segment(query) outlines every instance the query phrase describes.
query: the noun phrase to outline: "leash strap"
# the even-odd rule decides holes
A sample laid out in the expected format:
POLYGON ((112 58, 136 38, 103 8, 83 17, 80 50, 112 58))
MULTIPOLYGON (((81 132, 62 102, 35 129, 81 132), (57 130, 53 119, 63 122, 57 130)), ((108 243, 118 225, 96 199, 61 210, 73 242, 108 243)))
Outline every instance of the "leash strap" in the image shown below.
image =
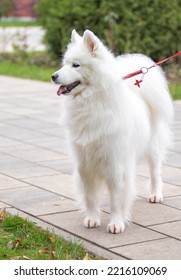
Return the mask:
POLYGON ((140 84, 143 80, 144 75, 148 73, 148 71, 152 68, 160 65, 164 63, 172 58, 173 58, 177 57, 181 55, 181 51, 179 51, 179 52, 167 58, 155 63, 155 64, 149 67, 142 67, 141 69, 134 72, 130 73, 123 77, 124 80, 140 74, 142 74, 142 76, 141 80, 136 80, 135 84, 133 84, 139 87, 140 87, 140 84))
POLYGON ((168 60, 172 58, 177 57, 181 55, 181 51, 171 56, 156 63, 158 65, 160 65, 168 60))

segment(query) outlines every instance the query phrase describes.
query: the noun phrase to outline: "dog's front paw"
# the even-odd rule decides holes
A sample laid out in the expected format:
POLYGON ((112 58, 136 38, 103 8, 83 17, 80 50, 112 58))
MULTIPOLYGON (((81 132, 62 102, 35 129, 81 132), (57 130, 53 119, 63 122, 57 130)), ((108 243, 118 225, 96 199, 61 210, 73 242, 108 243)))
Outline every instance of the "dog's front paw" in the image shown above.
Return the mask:
POLYGON ((107 227, 107 232, 114 234, 120 233, 124 232, 125 227, 124 223, 119 224, 121 223, 109 223, 107 227))
POLYGON ((90 228, 94 228, 100 226, 101 222, 100 223, 100 218, 97 218, 87 217, 85 218, 83 223, 85 227, 90 228))
POLYGON ((163 197, 162 194, 152 194, 154 195, 150 195, 148 199, 150 203, 161 203, 163 201, 163 197))

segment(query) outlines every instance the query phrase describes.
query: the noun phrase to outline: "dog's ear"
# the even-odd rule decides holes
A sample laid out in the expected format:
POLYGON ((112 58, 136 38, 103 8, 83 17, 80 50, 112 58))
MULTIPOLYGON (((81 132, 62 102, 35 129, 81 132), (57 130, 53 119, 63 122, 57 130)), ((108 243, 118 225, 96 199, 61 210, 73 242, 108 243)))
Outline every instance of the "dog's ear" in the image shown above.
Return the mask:
POLYGON ((77 33, 75 29, 73 29, 71 35, 71 42, 74 43, 75 43, 81 39, 81 36, 77 33))
POLYGON ((94 34, 94 33, 88 30, 86 30, 83 35, 83 41, 88 48, 90 52, 94 55, 95 55, 96 51, 98 48, 99 43, 100 41, 94 34))

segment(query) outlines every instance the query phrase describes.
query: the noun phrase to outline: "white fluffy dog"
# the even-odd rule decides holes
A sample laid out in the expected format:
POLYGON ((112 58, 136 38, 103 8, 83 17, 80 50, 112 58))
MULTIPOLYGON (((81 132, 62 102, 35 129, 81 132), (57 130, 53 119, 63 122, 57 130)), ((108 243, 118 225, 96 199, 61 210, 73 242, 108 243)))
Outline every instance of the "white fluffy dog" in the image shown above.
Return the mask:
POLYGON ((65 118, 74 153, 76 170, 74 175, 76 187, 80 204, 85 213, 84 225, 89 228, 100 226, 100 205, 99 201, 101 186, 104 181, 110 190, 111 218, 106 230, 111 233, 124 232, 125 223, 129 221, 131 207, 136 194, 135 181, 135 170, 137 160, 142 157, 147 159, 150 169, 150 189, 149 202, 162 202, 162 189, 161 166, 171 139, 170 126, 173 116, 173 108, 166 80, 160 67, 154 67, 145 75, 140 87, 135 86, 135 77, 123 81, 122 77, 143 67, 150 67, 155 63, 146 56, 138 54, 130 54, 122 56, 116 58, 91 31, 86 30, 81 38, 73 29, 70 43, 64 56, 62 68, 52 75, 52 80, 60 86, 57 93, 67 95, 65 118))

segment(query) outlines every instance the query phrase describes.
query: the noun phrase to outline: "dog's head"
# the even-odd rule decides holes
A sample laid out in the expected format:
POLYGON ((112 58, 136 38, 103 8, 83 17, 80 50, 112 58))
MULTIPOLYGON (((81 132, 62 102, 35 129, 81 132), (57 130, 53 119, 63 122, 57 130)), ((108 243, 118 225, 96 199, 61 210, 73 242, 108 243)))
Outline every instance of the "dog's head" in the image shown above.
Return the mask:
POLYGON ((61 84, 57 92, 58 95, 65 94, 63 95, 68 95, 72 94, 76 96, 89 87, 93 86, 94 83, 97 78, 95 73, 96 73, 95 69, 98 67, 96 62, 102 58, 105 48, 101 42, 94 34, 94 33, 88 30, 85 31, 82 38, 74 29, 71 35, 71 41, 64 56, 63 62, 63 66, 57 71, 52 75, 52 81, 57 84, 61 84))

